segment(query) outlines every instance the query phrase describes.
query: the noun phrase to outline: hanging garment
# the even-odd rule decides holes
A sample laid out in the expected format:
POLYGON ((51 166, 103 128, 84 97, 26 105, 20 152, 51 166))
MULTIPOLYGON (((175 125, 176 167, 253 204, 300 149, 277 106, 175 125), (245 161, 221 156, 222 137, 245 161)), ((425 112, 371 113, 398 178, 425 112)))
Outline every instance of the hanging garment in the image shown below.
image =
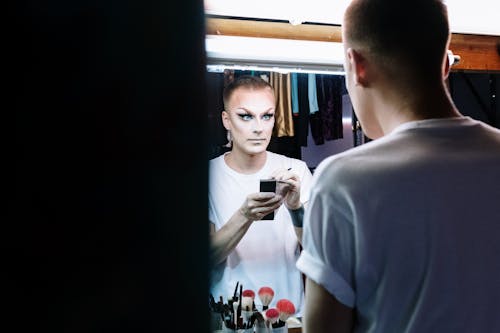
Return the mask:
POLYGON ((319 112, 321 116, 323 137, 327 141, 343 138, 342 109, 342 91, 344 79, 343 76, 320 74, 316 76, 316 84, 319 112))
POLYGON ((297 80, 298 110, 299 112, 298 117, 293 117, 294 123, 294 132, 297 139, 297 144, 303 147, 307 147, 309 131, 309 117, 310 111, 309 107, 308 90, 308 73, 297 73, 297 80))
POLYGON ((312 73, 308 73, 308 90, 309 106, 310 112, 311 114, 315 113, 320 110, 319 109, 317 99, 316 78, 316 74, 312 73))
POLYGON ((292 73, 290 74, 291 86, 291 90, 292 108, 292 112, 293 116, 298 116, 299 114, 298 89, 298 74, 296 73, 292 73))
POLYGON ((271 72, 270 77, 270 83, 273 87, 275 93, 276 99, 275 126, 274 124, 273 135, 277 137, 286 136, 294 136, 293 118, 291 106, 291 94, 290 75, 281 73, 271 72))
POLYGON ((315 144, 317 145, 321 145, 325 143, 324 137, 323 134, 323 126, 320 112, 316 112, 314 113, 310 113, 309 116, 309 120, 311 132, 311 135, 315 144))

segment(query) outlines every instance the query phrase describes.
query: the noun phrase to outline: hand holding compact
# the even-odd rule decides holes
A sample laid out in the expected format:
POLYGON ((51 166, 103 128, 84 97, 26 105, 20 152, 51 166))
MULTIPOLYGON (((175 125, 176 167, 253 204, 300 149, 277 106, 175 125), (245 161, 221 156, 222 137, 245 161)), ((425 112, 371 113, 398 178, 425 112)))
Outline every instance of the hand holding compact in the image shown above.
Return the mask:
POLYGON ((300 194, 300 179, 298 175, 293 172, 290 167, 290 169, 280 169, 275 171, 271 176, 273 178, 277 180, 277 184, 276 193, 284 198, 284 201, 287 208, 293 210, 297 209, 301 207, 300 194))
POLYGON ((253 221, 262 220, 263 217, 277 209, 283 202, 283 196, 276 194, 272 192, 259 192, 248 195, 246 199, 242 205, 239 210, 242 215, 247 219, 253 221))

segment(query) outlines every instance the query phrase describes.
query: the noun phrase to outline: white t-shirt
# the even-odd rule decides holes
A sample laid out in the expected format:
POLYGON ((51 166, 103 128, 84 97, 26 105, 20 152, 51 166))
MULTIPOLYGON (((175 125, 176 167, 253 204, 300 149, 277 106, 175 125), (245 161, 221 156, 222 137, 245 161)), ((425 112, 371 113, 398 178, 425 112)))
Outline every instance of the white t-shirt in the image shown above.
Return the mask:
POLYGON ((318 166, 314 174, 311 195, 304 221, 303 250, 297 263, 298 268, 313 280, 323 286, 341 302, 357 311, 357 332, 472 332, 500 332, 500 130, 466 117, 409 122, 399 126, 389 135, 326 159, 318 166))
MULTIPOLYGON (((300 315, 303 301, 303 281, 302 276, 296 265, 300 248, 289 213, 283 204, 275 213, 275 220, 254 221, 234 250, 223 263, 214 268, 211 280, 211 293, 217 300, 221 295, 225 301, 232 296, 237 283, 243 286, 243 290, 250 289, 256 293, 255 303, 258 308, 261 304, 257 294, 260 287, 267 286, 273 288, 275 295, 270 307, 279 299, 285 298, 293 302, 297 310, 296 315, 300 315)), ((301 201, 304 203, 308 201, 312 175, 305 162, 267 151, 266 163, 261 170, 253 174, 241 174, 228 167, 222 155, 209 161, 209 220, 215 224, 215 229, 219 230, 242 205, 248 194, 259 192, 260 179, 268 179, 275 170, 281 168, 290 169, 300 177, 301 183, 301 201)))

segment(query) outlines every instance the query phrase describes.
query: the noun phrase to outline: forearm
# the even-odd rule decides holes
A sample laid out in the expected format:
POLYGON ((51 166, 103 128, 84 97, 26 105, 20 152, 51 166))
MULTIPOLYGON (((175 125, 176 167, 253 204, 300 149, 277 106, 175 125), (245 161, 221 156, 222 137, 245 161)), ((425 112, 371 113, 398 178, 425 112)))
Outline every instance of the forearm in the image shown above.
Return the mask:
POLYGON ((287 208, 291 218, 297 238, 300 244, 302 244, 302 238, 303 224, 305 208, 305 204, 302 204, 299 208, 295 209, 293 209, 287 208))
POLYGON ((328 332, 349 333, 353 331, 354 323, 354 310, 341 303, 322 286, 307 278, 306 281, 306 289, 305 310, 303 321, 303 327, 302 331, 305 333, 317 333, 328 332))
POLYGON ((211 256, 213 264, 218 264, 226 259, 229 254, 233 251, 245 234, 253 221, 246 218, 238 209, 223 227, 216 232, 212 227, 211 232, 211 256))

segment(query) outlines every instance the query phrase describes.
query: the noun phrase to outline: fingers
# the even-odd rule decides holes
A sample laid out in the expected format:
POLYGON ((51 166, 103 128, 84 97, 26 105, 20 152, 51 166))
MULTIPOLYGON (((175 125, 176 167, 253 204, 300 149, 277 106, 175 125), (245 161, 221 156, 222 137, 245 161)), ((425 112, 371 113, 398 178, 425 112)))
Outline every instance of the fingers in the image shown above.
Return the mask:
POLYGON ((283 197, 270 192, 260 192, 249 195, 240 210, 243 215, 247 218, 251 220, 261 220, 264 216, 273 211, 279 208, 283 202, 283 197))
POLYGON ((275 204, 281 204, 283 200, 282 196, 273 192, 257 192, 259 193, 250 194, 247 198, 247 205, 250 206, 260 207, 271 206, 275 204))
POLYGON ((297 188, 300 186, 300 182, 294 179, 288 179, 286 180, 281 180, 277 181, 277 187, 281 187, 281 189, 292 189, 297 188))
POLYGON ((277 169, 279 170, 275 170, 271 175, 271 178, 273 178, 279 181, 285 181, 292 180, 297 181, 299 180, 299 176, 292 171, 294 170, 288 169, 277 169))
POLYGON ((290 170, 280 169, 275 171, 272 175, 277 180, 277 187, 276 192, 285 198, 285 205, 289 208, 298 207, 301 205, 300 198, 300 180, 299 176, 290 170))
POLYGON ((286 196, 288 192, 300 192, 300 177, 291 170, 285 169, 279 169, 272 173, 271 177, 277 180, 277 189, 276 193, 286 196))
MULTIPOLYGON (((259 201, 260 202, 265 202, 272 199, 277 199, 275 198, 279 196, 274 192, 257 192, 259 193, 250 194, 247 198, 247 200, 259 201)), ((282 198, 277 198, 278 200, 282 198)))
POLYGON ((293 178, 288 178, 290 179, 283 180, 279 180, 277 183, 277 187, 276 192, 284 197, 287 197, 289 193, 299 193, 300 191, 300 181, 297 180, 293 178))

